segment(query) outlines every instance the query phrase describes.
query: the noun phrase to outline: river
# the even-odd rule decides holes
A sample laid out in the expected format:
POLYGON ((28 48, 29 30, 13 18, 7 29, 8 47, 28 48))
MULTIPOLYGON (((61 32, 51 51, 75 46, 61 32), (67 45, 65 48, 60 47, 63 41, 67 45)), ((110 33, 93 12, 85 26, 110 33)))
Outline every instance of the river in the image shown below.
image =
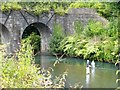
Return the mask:
POLYGON ((81 83, 83 86, 83 88, 115 88, 117 87, 116 80, 117 78, 116 73, 115 75, 117 69, 114 64, 112 64, 100 62, 95 61, 95 68, 93 69, 90 68, 90 74, 86 74, 86 60, 84 60, 77 58, 62 58, 60 62, 55 65, 55 67, 52 65, 55 63, 56 59, 56 57, 52 56, 37 55, 35 58, 35 62, 36 64, 40 64, 42 68, 46 68, 46 69, 50 67, 52 67, 54 70, 54 75, 58 76, 59 74, 63 74, 63 72, 67 70, 68 72, 67 80, 66 85, 66 87, 69 87, 69 85, 73 85, 78 82, 82 82, 81 83))

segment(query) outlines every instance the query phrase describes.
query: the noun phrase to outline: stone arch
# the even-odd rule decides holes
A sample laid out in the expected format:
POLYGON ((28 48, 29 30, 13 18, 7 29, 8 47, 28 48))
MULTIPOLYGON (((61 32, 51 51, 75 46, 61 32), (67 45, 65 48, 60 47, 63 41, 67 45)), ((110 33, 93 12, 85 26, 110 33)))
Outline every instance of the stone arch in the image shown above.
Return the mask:
POLYGON ((10 39, 10 33, 8 29, 7 30, 6 26, 0 23, 0 42, 1 44, 5 44, 7 47, 7 53, 8 53, 12 52, 10 50, 10 41, 11 37, 10 39))
POLYGON ((0 32, 1 38, 1 42, 2 44, 6 44, 10 43, 10 33, 8 29, 2 24, 0 22, 0 30, 1 28, 0 32))
POLYGON ((33 23, 32 23, 27 26, 22 33, 22 37, 23 36, 25 29, 31 26, 33 26, 38 30, 39 34, 41 37, 41 51, 40 49, 41 53, 47 53, 49 49, 49 45, 50 39, 52 33, 50 29, 46 24, 39 22, 35 22, 33 23))

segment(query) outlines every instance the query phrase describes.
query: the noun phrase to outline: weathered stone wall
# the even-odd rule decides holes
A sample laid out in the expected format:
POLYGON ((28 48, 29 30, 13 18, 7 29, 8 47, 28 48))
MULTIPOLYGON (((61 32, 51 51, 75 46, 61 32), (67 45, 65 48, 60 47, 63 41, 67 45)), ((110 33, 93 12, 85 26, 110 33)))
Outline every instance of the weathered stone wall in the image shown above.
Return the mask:
POLYGON ((81 8, 77 9, 71 9, 67 12, 69 13, 63 16, 58 16, 57 14, 55 19, 56 23, 61 23, 61 25, 62 25, 64 29, 67 34, 74 34, 75 30, 74 29, 74 24, 76 21, 80 21, 83 26, 86 26, 89 20, 93 20, 102 22, 104 26, 105 25, 109 22, 105 19, 106 18, 101 17, 96 11, 95 9, 84 8, 81 8))
MULTIPOLYGON (((11 45, 10 49, 11 48, 10 52, 14 53, 16 50, 20 48, 20 44, 23 33, 26 28, 32 24, 38 23, 42 23, 38 25, 40 26, 36 25, 36 26, 39 30, 39 31, 41 34, 41 46, 42 46, 41 50, 45 52, 45 49, 47 52, 48 48, 48 42, 50 41, 49 38, 50 40, 50 35, 47 34, 52 34, 48 32, 50 31, 52 32, 53 27, 52 22, 53 22, 52 18, 49 22, 49 20, 51 17, 51 15, 50 14, 46 14, 37 16, 30 13, 28 13, 24 11, 10 11, 12 12, 2 13, 1 11, 0 16, 1 14, 0 20, 0 24, 5 26, 8 30, 8 33, 10 33, 9 40, 10 38, 10 47, 11 45), (46 31, 46 27, 50 28, 49 29, 49 31, 46 31), (42 24, 44 25, 41 25, 42 24), (45 27, 42 27, 43 26, 45 27)), ((2 27, 0 31, 1 31, 1 33, 4 28, 2 27)), ((3 37, 2 39, 6 38, 7 37, 3 37)), ((2 42, 5 44, 7 43, 2 42)))
MULTIPOLYGON (((80 21, 84 27, 87 24, 90 19, 94 20, 101 21, 104 25, 108 23, 108 21, 104 18, 99 16, 97 12, 93 9, 85 8, 81 8, 79 9, 70 9, 68 12, 68 14, 66 14, 63 16, 56 15, 53 13, 44 14, 40 15, 37 16, 31 13, 29 13, 25 11, 17 11, 5 12, 7 13, 0 12, 0 24, 5 26, 8 30, 8 33, 10 33, 10 36, 9 36, 11 52, 15 52, 19 47, 20 45, 20 41, 22 37, 22 35, 25 29, 32 24, 41 23, 41 24, 38 24, 39 31, 42 37, 41 40, 42 41, 41 44, 43 51, 47 51, 49 47, 49 43, 51 34, 53 30, 54 23, 59 23, 61 24, 63 28, 65 33, 68 34, 74 34, 74 24, 76 21, 80 21), (41 26, 41 25, 42 23, 44 27, 41 26), (47 29, 45 28, 48 27, 47 29), (50 30, 47 30, 48 29, 50 30)), ((1 30, 0 30, 1 32, 3 31, 1 30)), ((2 27, 1 29, 3 29, 2 27)), ((5 38, 4 36, 3 38, 5 38)))

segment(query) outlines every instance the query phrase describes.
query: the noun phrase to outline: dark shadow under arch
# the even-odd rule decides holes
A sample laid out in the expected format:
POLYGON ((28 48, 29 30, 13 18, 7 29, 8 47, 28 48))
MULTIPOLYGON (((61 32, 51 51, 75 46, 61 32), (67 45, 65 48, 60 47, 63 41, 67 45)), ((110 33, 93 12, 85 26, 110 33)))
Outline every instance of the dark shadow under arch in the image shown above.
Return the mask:
POLYGON ((29 35, 33 32, 37 34, 38 35, 40 35, 40 33, 37 28, 33 25, 29 25, 24 31, 22 35, 22 38, 28 38, 26 37, 31 36, 29 35))

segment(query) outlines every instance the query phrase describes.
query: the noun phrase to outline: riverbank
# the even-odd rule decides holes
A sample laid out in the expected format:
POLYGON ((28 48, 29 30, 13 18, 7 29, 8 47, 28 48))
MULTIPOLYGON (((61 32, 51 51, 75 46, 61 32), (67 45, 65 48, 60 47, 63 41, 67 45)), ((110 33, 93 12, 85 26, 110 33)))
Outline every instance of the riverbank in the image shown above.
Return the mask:
POLYGON ((116 24, 114 23, 118 21, 116 19, 111 21, 110 21, 108 26, 104 26, 102 23, 94 21, 90 21, 87 26, 83 28, 80 22, 76 22, 75 27, 76 32, 72 35, 65 36, 62 31, 62 29, 58 28, 61 26, 59 25, 55 27, 59 27, 54 29, 54 31, 50 44, 50 51, 51 53, 62 54, 60 55, 64 54, 65 56, 74 57, 78 57, 87 60, 87 59, 92 60, 104 62, 115 63, 118 59, 118 29, 116 24), (59 33, 61 34, 58 34, 59 33))

